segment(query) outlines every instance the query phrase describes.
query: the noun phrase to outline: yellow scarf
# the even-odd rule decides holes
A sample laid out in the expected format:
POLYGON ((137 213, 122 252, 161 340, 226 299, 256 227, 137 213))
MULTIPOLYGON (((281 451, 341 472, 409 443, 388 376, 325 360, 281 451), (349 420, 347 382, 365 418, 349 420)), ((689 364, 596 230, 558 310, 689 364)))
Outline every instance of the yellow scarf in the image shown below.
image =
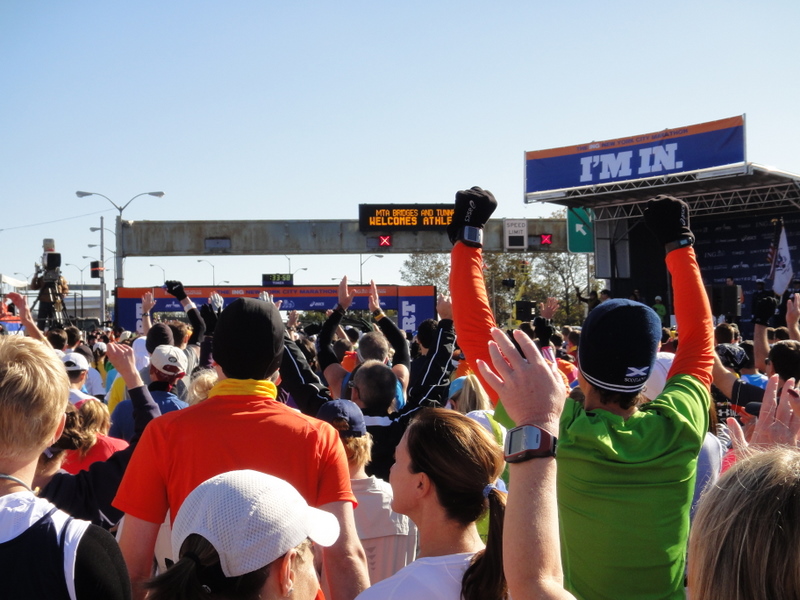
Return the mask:
POLYGON ((249 379, 245 380, 237 379, 226 379, 217 382, 208 394, 208 399, 218 396, 246 396, 267 397, 274 400, 277 395, 277 388, 273 383, 267 380, 259 380, 249 379))

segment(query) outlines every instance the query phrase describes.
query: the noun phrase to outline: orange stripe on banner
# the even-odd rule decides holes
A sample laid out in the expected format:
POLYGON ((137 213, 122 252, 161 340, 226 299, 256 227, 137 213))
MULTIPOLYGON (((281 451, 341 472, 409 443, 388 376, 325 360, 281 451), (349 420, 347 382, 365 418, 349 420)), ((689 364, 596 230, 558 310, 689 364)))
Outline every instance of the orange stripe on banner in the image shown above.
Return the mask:
POLYGON ((642 144, 657 142, 662 140, 688 136, 737 127, 744 126, 744 116, 738 116, 715 121, 670 129, 649 133, 564 147, 534 151, 525 152, 526 160, 534 160, 613 149, 642 144))

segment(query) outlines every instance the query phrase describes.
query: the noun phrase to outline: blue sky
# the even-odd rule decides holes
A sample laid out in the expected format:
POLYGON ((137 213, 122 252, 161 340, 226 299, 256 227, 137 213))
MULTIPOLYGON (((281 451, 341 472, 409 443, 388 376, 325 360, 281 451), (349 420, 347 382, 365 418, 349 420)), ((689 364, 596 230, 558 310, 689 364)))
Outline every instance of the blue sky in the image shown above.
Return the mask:
MULTIPOLYGON (((495 217, 546 217, 555 207, 523 204, 523 152, 648 132, 747 113, 747 159, 800 174, 798 76, 800 3, 795 0, 760 2, 497 2, 348 2, 205 1, 71 2, 6 0, 0 4, 0 185, 2 200, 0 273, 32 273, 44 237, 54 237, 65 262, 85 266, 101 213, 111 229, 116 211, 99 196, 77 200, 75 190, 99 191, 121 204, 140 192, 164 190, 165 198, 139 197, 125 212, 126 219, 356 219, 358 203, 450 202, 456 190, 478 184, 493 191, 501 202, 495 217)), ((128 258, 125 271, 127 286, 160 285, 161 270, 147 266, 155 262, 188 284, 210 284, 210 266, 189 258, 128 258)), ((291 256, 298 284, 328 284, 335 275, 358 279, 358 256, 291 256)), ((217 281, 258 285, 261 273, 287 271, 289 262, 282 256, 213 258, 217 281)), ((385 284, 398 283, 403 254, 366 262, 363 275, 385 284)), ((64 275, 78 283, 78 269, 64 266, 64 275)))

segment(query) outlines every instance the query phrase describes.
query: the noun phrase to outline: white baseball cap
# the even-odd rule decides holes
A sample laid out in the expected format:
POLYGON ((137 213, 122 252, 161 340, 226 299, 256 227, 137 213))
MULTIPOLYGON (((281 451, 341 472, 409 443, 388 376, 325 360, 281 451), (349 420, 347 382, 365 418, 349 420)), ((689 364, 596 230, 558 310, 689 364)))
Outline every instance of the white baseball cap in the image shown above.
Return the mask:
POLYGON ((63 355, 61 359, 64 364, 66 369, 68 372, 83 371, 88 371, 90 367, 85 357, 81 354, 77 352, 70 352, 63 355))
POLYGON ((332 514, 309 506, 304 499, 291 484, 274 476, 251 470, 239 470, 218 475, 201 484, 185 499, 174 521, 171 538, 173 555, 179 558, 181 546, 189 535, 197 534, 208 540, 218 553, 222 570, 226 577, 237 577, 269 565, 308 538, 322 546, 331 546, 339 536, 339 523, 332 514))
POLYGON ((180 376, 185 375, 187 367, 187 358, 183 351, 175 346, 169 345, 159 345, 153 352, 150 357, 150 365, 154 367, 162 373, 168 376, 180 376))

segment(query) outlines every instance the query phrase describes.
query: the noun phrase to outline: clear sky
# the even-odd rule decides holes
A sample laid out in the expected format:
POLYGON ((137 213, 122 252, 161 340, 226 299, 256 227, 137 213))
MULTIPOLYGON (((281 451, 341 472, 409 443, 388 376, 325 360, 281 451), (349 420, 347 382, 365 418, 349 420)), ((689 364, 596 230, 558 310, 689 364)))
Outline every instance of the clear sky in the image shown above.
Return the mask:
MULTIPOLYGON (((126 219, 356 219, 358 203, 451 202, 454 191, 477 184, 493 191, 501 202, 495 217, 546 217, 555 207, 523 204, 523 152, 630 135, 746 114, 748 160, 800 174, 798 75, 800 4, 797 0, 733 1, 478 1, 326 2, 255 0, 206 1, 140 0, 136 2, 3 0, 0 4, 0 186, 2 198, 0 273, 29 275, 41 254, 41 238, 54 237, 65 262, 84 267, 100 235, 89 232, 103 214, 110 229, 116 212, 102 197, 75 198, 75 190, 99 191, 121 204, 140 192, 164 190, 165 198, 138 197, 125 212, 126 219)), ((211 268, 195 258, 128 258, 125 272, 127 286, 160 285, 162 265, 169 276, 196 285, 211 283, 211 268)), ((288 271, 285 257, 213 257, 217 280, 258 286, 262 273, 288 271)), ((328 284, 335 275, 358 279, 359 257, 290 257, 298 284, 328 284)), ((385 284, 398 283, 403 254, 366 262, 363 275, 385 284)), ((77 284, 79 270, 64 265, 63 274, 77 284)), ((106 235, 106 247, 114 249, 114 236, 106 235)))

